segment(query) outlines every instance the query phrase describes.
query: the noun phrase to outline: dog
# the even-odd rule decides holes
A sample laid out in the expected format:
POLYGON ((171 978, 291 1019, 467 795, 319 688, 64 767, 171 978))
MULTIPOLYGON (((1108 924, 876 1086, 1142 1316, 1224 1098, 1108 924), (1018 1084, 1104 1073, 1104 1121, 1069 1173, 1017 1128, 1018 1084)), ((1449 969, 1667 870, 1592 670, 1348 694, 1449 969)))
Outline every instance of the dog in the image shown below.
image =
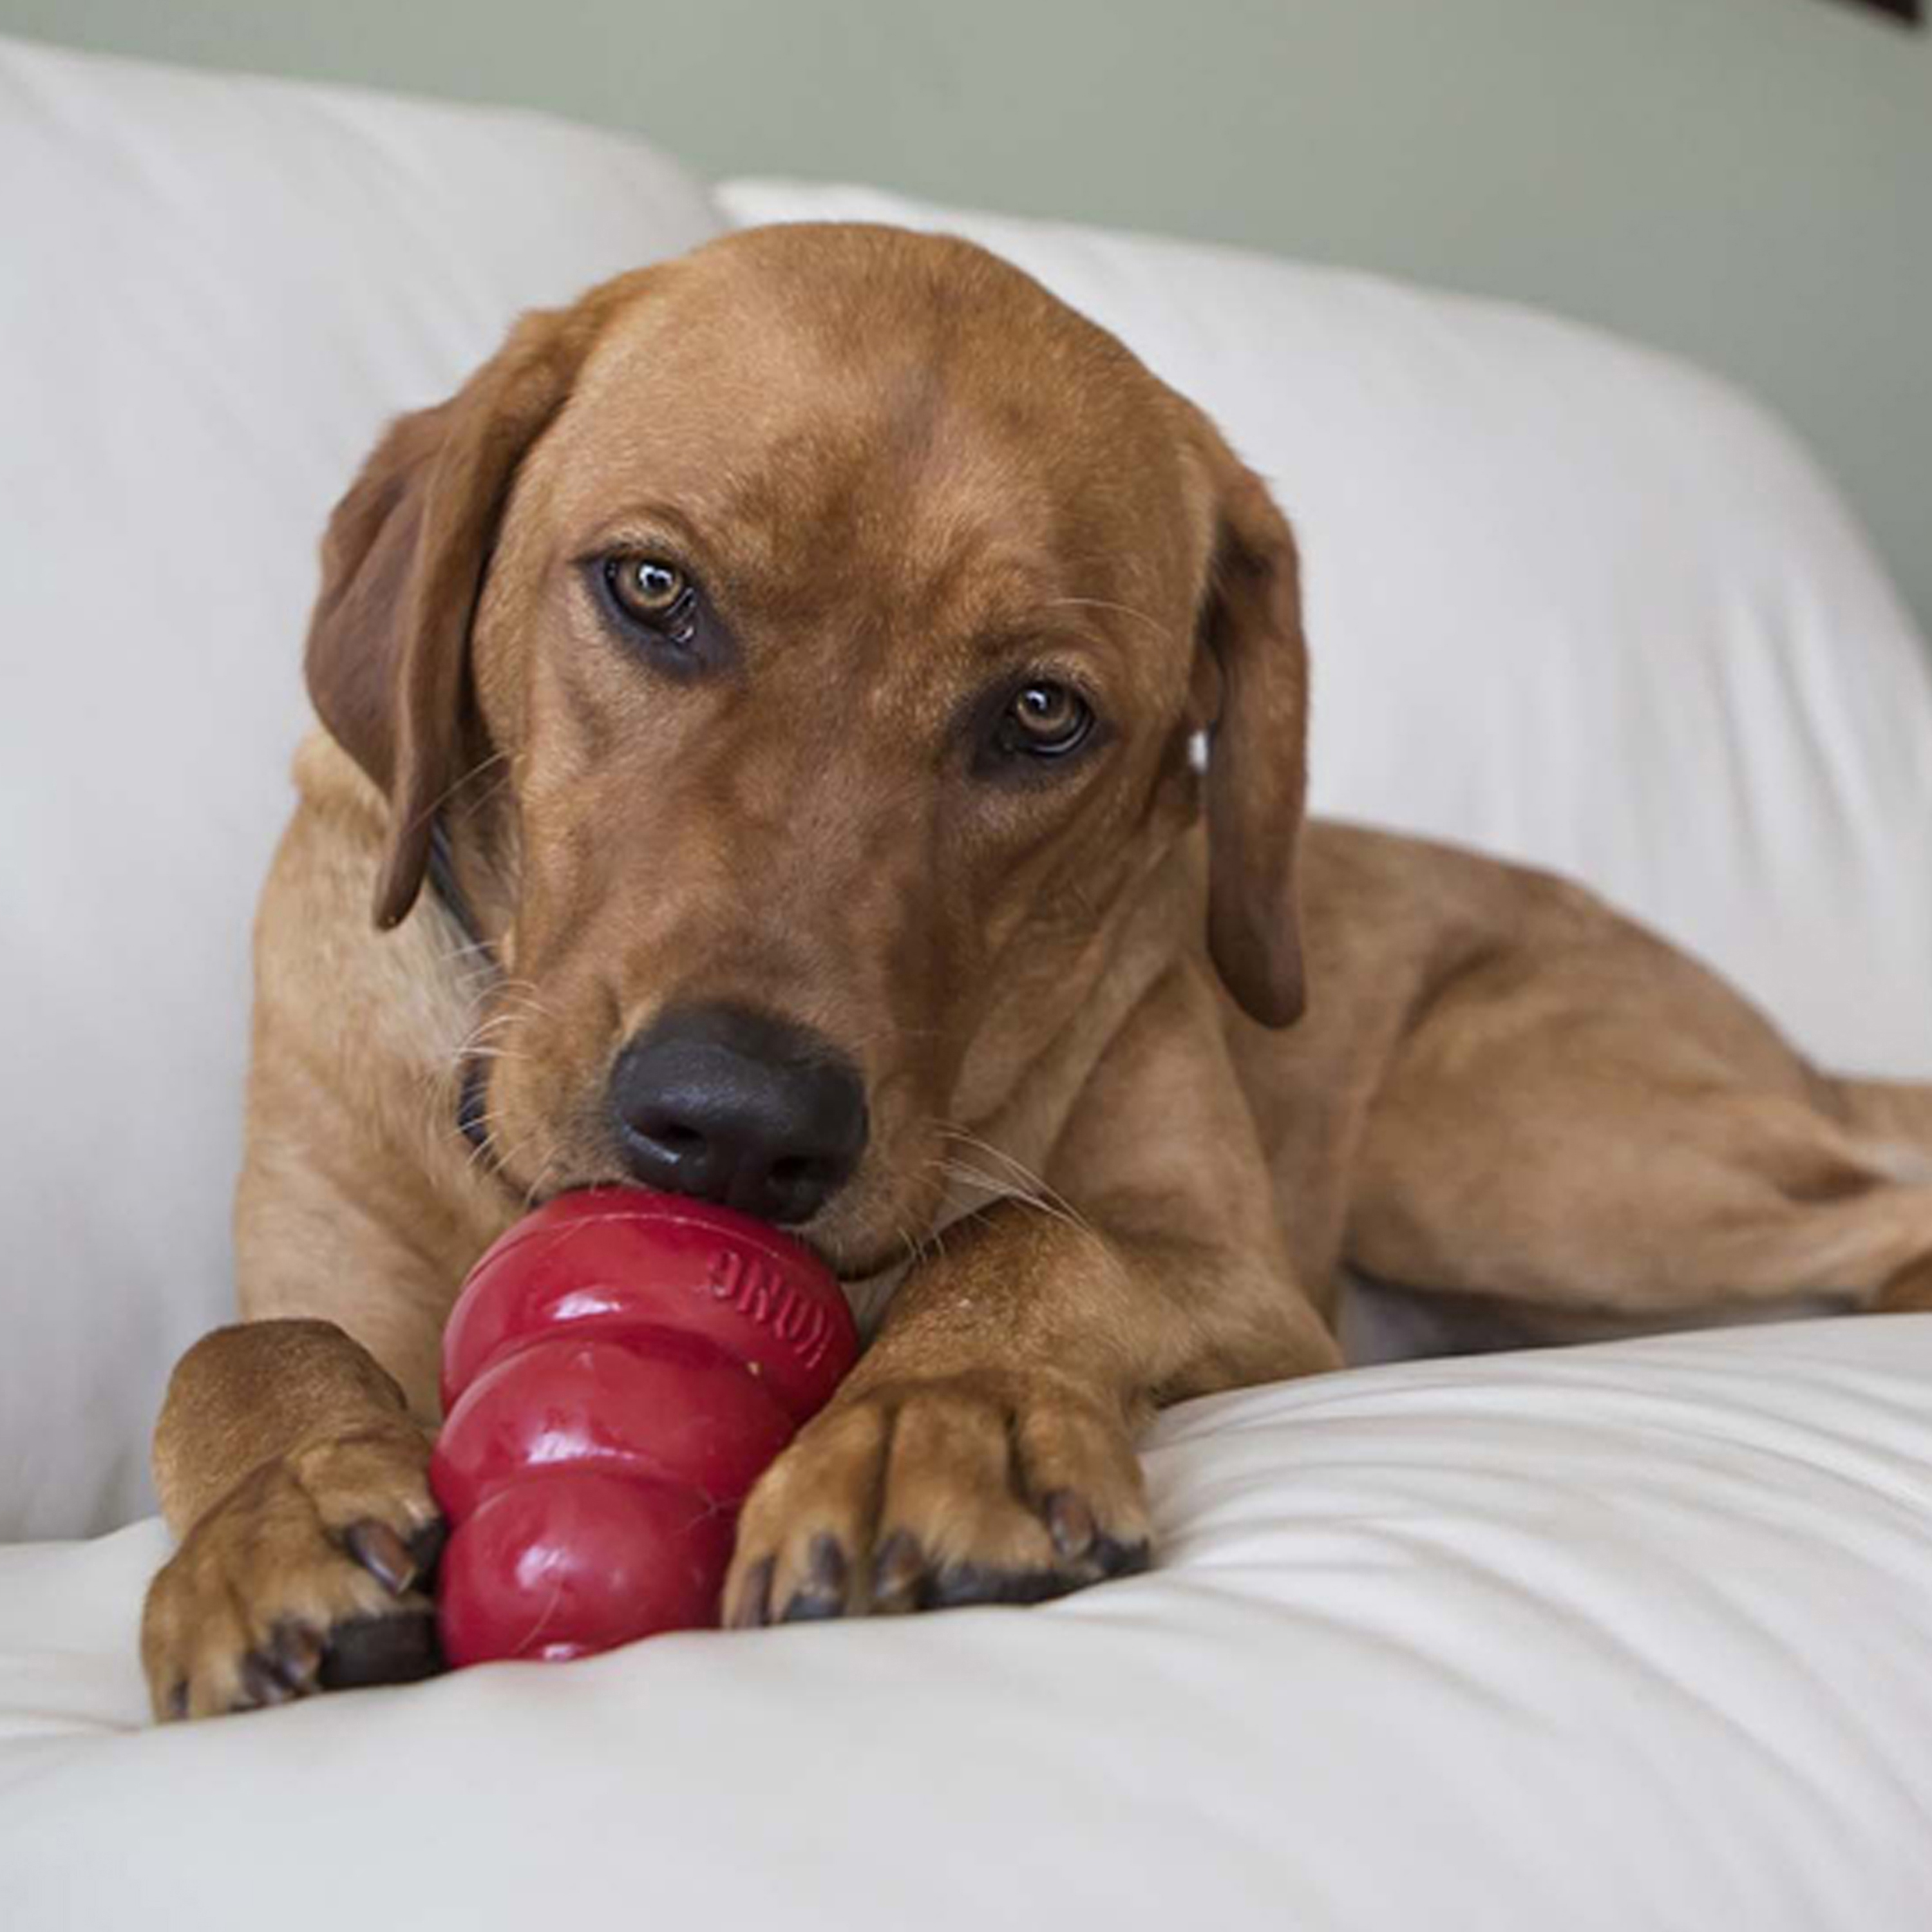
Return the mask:
POLYGON ((1424 842, 1304 818, 1306 666, 1294 537, 1266 489, 1204 415, 1021 272, 958 240, 824 224, 742 232, 526 319, 454 398, 394 424, 332 517, 305 663, 320 727, 297 755, 297 802, 260 902, 245 1156, 236 1220, 241 1322, 202 1340, 176 1366, 155 1435, 156 1484, 178 1545, 146 1599, 142 1660, 159 1718, 219 1713, 430 1670, 438 1513, 428 1484, 440 1326, 469 1265, 529 1205, 569 1187, 629 1181, 724 1202, 799 1230, 848 1281, 877 1331, 853 1374, 748 1497, 722 1607, 730 1626, 1050 1597, 1145 1564, 1150 1532, 1134 1432, 1162 1403, 1333 1367, 1345 1270, 1432 1294, 1642 1324, 1824 1289, 1862 1309, 1932 1303, 1932 1089, 1828 1076, 1712 974, 1564 880, 1424 842))

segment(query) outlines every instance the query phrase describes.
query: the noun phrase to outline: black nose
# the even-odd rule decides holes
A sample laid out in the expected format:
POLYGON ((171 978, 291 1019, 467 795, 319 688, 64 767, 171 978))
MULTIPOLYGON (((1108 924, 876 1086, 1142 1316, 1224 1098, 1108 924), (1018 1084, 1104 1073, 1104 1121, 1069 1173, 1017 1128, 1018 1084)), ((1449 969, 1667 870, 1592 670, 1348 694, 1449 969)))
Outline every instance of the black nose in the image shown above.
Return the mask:
POLYGON ((866 1145, 868 1123, 862 1082, 850 1061, 822 1037, 780 1019, 748 1010, 719 1006, 684 1009, 669 1013, 626 1046, 614 1066, 609 1090, 619 1142, 632 1173, 645 1185, 728 1205, 771 1222, 805 1222, 849 1179, 866 1145))

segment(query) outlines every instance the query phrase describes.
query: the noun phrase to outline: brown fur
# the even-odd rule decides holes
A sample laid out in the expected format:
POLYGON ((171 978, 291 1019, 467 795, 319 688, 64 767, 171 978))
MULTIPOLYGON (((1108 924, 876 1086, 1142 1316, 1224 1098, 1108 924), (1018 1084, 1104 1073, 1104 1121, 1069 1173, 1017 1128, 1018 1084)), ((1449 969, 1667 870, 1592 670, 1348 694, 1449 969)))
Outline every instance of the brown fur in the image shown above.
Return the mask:
POLYGON ((1200 414, 1023 275, 965 244, 878 229, 798 228, 745 233, 531 318, 456 398, 392 429, 332 523, 308 663, 322 721, 297 764, 299 802, 262 901, 247 1159, 236 1212, 242 1323, 200 1343, 178 1369, 155 1442, 160 1495, 182 1545, 150 1592, 143 1646, 158 1712, 202 1714, 303 1694, 350 1625, 422 1613, 425 1460, 440 1323, 470 1262, 536 1197, 622 1173, 601 1099, 614 1054, 680 998, 730 999, 816 1028, 862 1068, 873 1130, 860 1170, 806 1232, 855 1282, 911 1258, 860 1368, 750 1498, 726 1598, 734 1622, 1046 1594, 1131 1566, 1148 1536, 1131 1432, 1162 1402, 1337 1364, 1333 1323, 1345 1267, 1444 1294, 1491 1293, 1569 1318, 1641 1318, 1824 1288, 1861 1304, 1923 1303, 1932 1272, 1932 1103, 1921 1090, 1833 1081, 1810 1070, 1729 988, 1573 886, 1456 850, 1301 818, 1305 672, 1293 541, 1264 490, 1200 414), (714 675, 672 676, 614 637, 582 563, 616 548, 673 556, 704 585, 728 647, 714 675), (988 778, 969 755, 967 725, 988 693, 1030 674, 1082 680, 1098 694, 1107 742, 1036 783, 988 778), (436 815, 495 958, 470 947, 422 878, 436 815), (486 1154, 455 1128, 461 1074, 488 1068, 486 1154), (1187 750, 1202 729, 1214 745, 1204 782, 1187 750))

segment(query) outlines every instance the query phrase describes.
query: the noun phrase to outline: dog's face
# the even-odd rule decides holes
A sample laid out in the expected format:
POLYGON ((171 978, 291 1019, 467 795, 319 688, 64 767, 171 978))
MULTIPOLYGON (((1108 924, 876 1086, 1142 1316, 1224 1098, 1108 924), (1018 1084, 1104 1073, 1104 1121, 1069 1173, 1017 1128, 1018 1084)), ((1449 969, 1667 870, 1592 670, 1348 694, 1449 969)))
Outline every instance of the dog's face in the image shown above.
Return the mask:
POLYGON ((336 516, 310 651, 310 682, 325 722, 390 796, 392 833, 378 910, 400 918, 420 885, 430 818, 443 812, 503 967, 478 1109, 506 1178, 535 1192, 632 1175, 797 1223, 849 1274, 884 1266, 929 1226, 944 1191, 949 1130, 985 1115, 1014 1090, 1089 993, 1122 907, 1198 810, 1188 738, 1213 728, 1214 954, 1244 1004, 1280 1020, 1299 1000, 1290 868, 1299 814, 1302 667, 1291 544, 1278 514, 1206 423, 1110 338, 1012 268, 964 244, 878 228, 754 230, 596 292, 573 310, 532 318, 453 402, 398 424, 336 516))

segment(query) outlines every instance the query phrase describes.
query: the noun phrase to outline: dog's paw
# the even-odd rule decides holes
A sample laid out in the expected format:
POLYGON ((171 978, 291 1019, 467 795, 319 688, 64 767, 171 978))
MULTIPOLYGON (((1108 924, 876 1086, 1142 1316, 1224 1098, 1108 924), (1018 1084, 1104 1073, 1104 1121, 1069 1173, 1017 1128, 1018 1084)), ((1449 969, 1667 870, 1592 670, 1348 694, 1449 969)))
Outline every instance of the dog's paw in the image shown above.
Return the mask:
POLYGON ((1147 1567, 1149 1526, 1140 1468, 1125 1426, 1098 1402, 1057 1379, 989 1373, 889 1382, 835 1404, 808 1426, 754 1489, 742 1510, 724 1600, 725 1621, 733 1627, 976 1604, 1036 1602, 1147 1567))
POLYGON ((155 1714, 163 1721, 277 1705, 323 1690, 415 1680, 441 1668, 430 1591, 445 1528, 428 1484, 428 1442, 415 1427, 403 1422, 306 1445, 254 1471, 202 1516, 150 1586, 142 1616, 142 1658, 155 1714))

